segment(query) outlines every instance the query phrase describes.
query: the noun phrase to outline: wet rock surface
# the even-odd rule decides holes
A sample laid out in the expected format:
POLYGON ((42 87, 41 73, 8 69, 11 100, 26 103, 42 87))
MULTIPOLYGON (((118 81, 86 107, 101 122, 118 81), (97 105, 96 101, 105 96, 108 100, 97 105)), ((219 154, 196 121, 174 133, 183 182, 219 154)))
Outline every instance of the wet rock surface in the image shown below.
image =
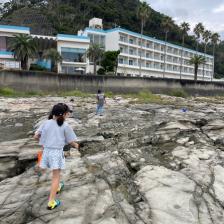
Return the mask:
POLYGON ((5 133, 1 130, 0 147, 0 223, 33 224, 49 223, 60 224, 156 224, 224 224, 224 138, 223 108, 222 104, 208 103, 200 101, 172 98, 171 105, 141 104, 130 104, 129 101, 121 98, 109 99, 104 116, 95 116, 95 98, 75 98, 71 103, 71 98, 44 97, 46 98, 14 99, 2 98, 0 104, 0 121, 4 130, 6 124, 10 126, 5 133), (77 134, 82 145, 80 150, 72 150, 71 155, 66 158, 66 169, 61 176, 65 183, 65 189, 59 196, 63 204, 52 212, 46 209, 47 202, 50 186, 51 176, 50 172, 46 172, 42 176, 38 176, 35 170, 37 152, 40 148, 34 140, 28 136, 27 131, 31 135, 33 131, 47 115, 52 105, 58 102, 64 102, 69 104, 74 108, 74 113, 68 121, 77 134), (182 112, 181 107, 184 103, 188 108, 186 113, 182 112))

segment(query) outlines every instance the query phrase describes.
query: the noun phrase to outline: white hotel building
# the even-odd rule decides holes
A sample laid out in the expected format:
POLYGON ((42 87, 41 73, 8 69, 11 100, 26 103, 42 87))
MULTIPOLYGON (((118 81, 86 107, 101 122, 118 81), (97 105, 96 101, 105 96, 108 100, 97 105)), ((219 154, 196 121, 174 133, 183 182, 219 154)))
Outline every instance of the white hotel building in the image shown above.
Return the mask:
POLYGON ((120 54, 118 60, 118 65, 117 74, 127 76, 140 76, 140 54, 142 49, 141 66, 141 77, 162 77, 173 78, 194 79, 194 66, 189 64, 190 58, 195 55, 203 55, 206 59, 206 63, 204 66, 204 70, 202 64, 199 68, 198 75, 198 79, 203 79, 203 69, 204 71, 204 80, 211 80, 214 73, 214 60, 213 56, 194 51, 193 50, 176 45, 164 42, 148 36, 142 35, 142 47, 141 46, 141 34, 120 28, 116 28, 108 30, 101 29, 103 21, 95 18, 90 21, 89 28, 86 28, 81 34, 89 37, 91 42, 96 43, 104 47, 106 51, 120 50, 120 54), (97 29, 93 26, 96 25, 97 29))
MULTIPOLYGON (((198 79, 203 79, 203 72, 204 74, 204 80, 211 80, 214 73, 214 60, 213 56, 194 51, 180 46, 164 42, 148 36, 142 35, 142 48, 141 45, 141 34, 120 28, 116 28, 108 30, 102 30, 103 25, 101 19, 93 18, 90 22, 88 27, 83 31, 79 31, 77 35, 69 35, 59 34, 55 37, 45 36, 31 35, 39 40, 42 44, 44 46, 55 46, 61 54, 63 59, 62 63, 58 63, 58 72, 63 73, 76 74, 79 70, 90 74, 93 70, 93 66, 86 57, 86 53, 91 43, 96 43, 102 46, 107 51, 111 51, 120 50, 120 54, 118 60, 117 74, 127 76, 140 76, 140 65, 139 67, 141 48, 142 50, 141 63, 141 77, 161 77, 172 78, 193 79, 194 75, 194 66, 189 64, 190 58, 194 55, 200 55, 205 56, 206 60, 204 67, 201 65, 198 72, 198 79)), ((13 59, 13 52, 9 52, 7 49, 8 39, 17 33, 25 33, 30 34, 30 29, 25 27, 5 26, 0 25, 0 63, 4 63, 8 67, 13 67, 13 62, 17 68, 20 64, 13 59)), ((47 62, 39 61, 36 62, 40 64, 47 64, 47 62)))

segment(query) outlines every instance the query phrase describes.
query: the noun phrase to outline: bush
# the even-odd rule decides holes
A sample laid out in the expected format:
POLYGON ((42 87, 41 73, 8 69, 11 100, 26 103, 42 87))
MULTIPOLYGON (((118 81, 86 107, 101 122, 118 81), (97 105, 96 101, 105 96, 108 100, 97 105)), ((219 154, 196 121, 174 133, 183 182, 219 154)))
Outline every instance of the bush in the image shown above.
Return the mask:
POLYGON ((126 98, 130 98, 134 99, 134 101, 130 101, 130 104, 141 103, 159 103, 159 104, 163 103, 163 102, 160 96, 154 94, 149 91, 145 90, 143 90, 138 93, 134 94, 124 94, 123 97, 126 98))
POLYGON ((2 88, 0 88, 0 95, 3 96, 14 96, 15 92, 13 89, 6 87, 2 88))
POLYGON ((87 97, 92 96, 90 94, 82 92, 78 90, 72 90, 74 91, 69 91, 61 92, 57 95, 65 97, 67 96, 82 97, 87 97))
POLYGON ((180 97, 184 98, 188 97, 188 94, 182 89, 174 89, 176 90, 172 90, 169 94, 171 96, 180 97))
POLYGON ((112 98, 116 95, 114 94, 110 91, 109 91, 105 93, 105 96, 109 98, 112 98))
POLYGON ((103 68, 99 68, 97 72, 98 75, 105 75, 105 70, 103 68))
POLYGON ((42 67, 42 66, 35 64, 31 64, 30 66, 30 70, 35 71, 48 71, 48 69, 42 67))

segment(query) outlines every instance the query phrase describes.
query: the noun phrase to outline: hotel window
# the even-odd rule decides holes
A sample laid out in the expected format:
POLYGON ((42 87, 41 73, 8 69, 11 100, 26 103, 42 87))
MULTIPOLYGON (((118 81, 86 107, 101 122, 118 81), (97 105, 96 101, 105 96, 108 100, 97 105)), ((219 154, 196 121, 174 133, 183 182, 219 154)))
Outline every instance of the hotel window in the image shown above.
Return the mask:
POLYGON ((173 49, 170 47, 169 46, 167 51, 170 53, 173 53, 173 49))
POLYGON ((159 60, 160 60, 160 54, 156 53, 154 55, 154 59, 159 60))
POLYGON ((152 42, 147 42, 146 47, 148 48, 152 48, 153 44, 152 46, 152 42))
POLYGON ((158 44, 154 44, 154 49, 156 50, 160 50, 160 45, 158 44))
POLYGON ((90 42, 98 45, 104 48, 105 48, 105 36, 104 35, 92 34, 88 34, 89 38, 90 38, 90 42))
POLYGON ((174 49, 173 53, 176 55, 178 55, 179 54, 178 49, 174 49))
POLYGON ((134 55, 134 49, 130 48, 129 50, 129 54, 132 55, 134 55))
POLYGON ((173 60, 174 63, 178 63, 178 58, 176 57, 174 57, 173 60))
POLYGON ((0 50, 2 51, 6 51, 7 49, 7 44, 6 37, 2 36, 0 38, 0 50))
POLYGON ((129 41, 130 44, 134 44, 134 40, 130 38, 129 41))
POLYGON ((120 41, 125 42, 126 42, 126 37, 121 35, 120 36, 120 41))
POLYGON ((61 54, 63 61, 70 62, 85 62, 86 49, 78 48, 66 48, 62 47, 61 50, 61 54))
POLYGON ((124 64, 124 59, 123 58, 119 58, 119 64, 124 64))
POLYGON ((171 56, 167 56, 167 61, 172 62, 172 57, 171 56))
POLYGON ((133 60, 129 60, 129 65, 133 65, 133 60))
POLYGON ((156 69, 160 69, 160 63, 156 63, 155 61, 154 66, 156 69))
POLYGON ((152 58, 152 53, 146 53, 146 58, 152 58))

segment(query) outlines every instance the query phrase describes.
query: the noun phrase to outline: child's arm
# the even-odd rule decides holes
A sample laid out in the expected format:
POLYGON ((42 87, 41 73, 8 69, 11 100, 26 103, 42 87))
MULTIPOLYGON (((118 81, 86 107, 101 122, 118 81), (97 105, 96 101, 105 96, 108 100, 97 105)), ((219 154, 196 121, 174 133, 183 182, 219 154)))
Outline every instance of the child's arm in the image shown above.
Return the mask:
POLYGON ((80 145, 74 141, 68 144, 70 145, 74 148, 79 149, 80 147, 80 145))
POLYGON ((66 126, 65 133, 65 137, 66 143, 70 145, 74 148, 80 149, 79 148, 79 144, 76 142, 77 138, 77 137, 73 130, 70 126, 66 126))
POLYGON ((34 138, 35 140, 39 140, 41 135, 39 132, 35 132, 34 138))
POLYGON ((41 136, 41 132, 42 134, 44 124, 42 123, 36 131, 34 137, 34 139, 39 141, 39 140, 41 136))

